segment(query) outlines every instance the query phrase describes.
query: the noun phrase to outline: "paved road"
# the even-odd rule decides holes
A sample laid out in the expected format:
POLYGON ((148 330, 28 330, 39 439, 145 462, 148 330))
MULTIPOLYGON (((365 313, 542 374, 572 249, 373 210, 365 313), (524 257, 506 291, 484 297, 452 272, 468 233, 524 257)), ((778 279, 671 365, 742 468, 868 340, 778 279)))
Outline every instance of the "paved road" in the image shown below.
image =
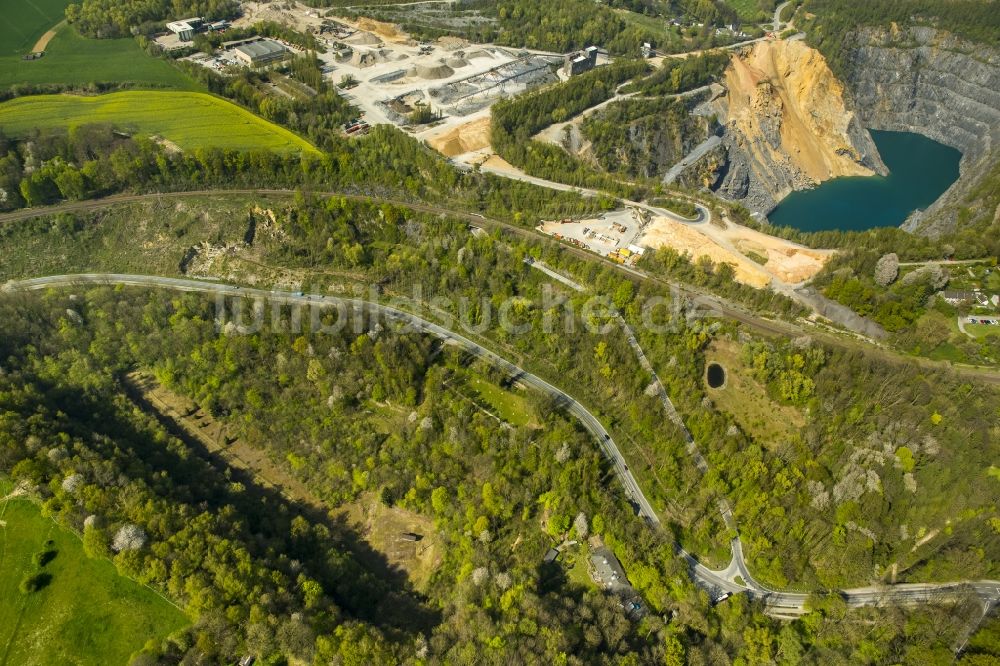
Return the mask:
POLYGON ((773 32, 776 34, 780 33, 783 27, 780 18, 781 13, 785 7, 791 3, 787 1, 778 5, 775 9, 773 20, 773 32))
MULTIPOLYGON (((655 283, 674 290, 681 296, 692 300, 705 312, 717 317, 735 320, 765 334, 794 337, 805 335, 815 337, 832 346, 851 349, 863 348, 892 362, 915 363, 929 369, 947 369, 967 379, 1000 385, 1000 372, 988 368, 960 365, 903 355, 893 351, 830 333, 821 328, 790 321, 766 318, 750 312, 742 306, 695 287, 614 262, 595 253, 565 244, 537 231, 486 217, 481 214, 454 210, 449 208, 395 199, 337 192, 317 192, 311 192, 318 196, 336 196, 355 201, 377 201, 408 208, 416 211, 449 216, 465 220, 472 226, 501 230, 536 241, 557 244, 562 251, 584 260, 600 262, 609 268, 637 279, 655 283)), ((169 199, 195 198, 209 196, 241 195, 293 197, 297 190, 279 189, 217 189, 131 195, 118 195, 92 200, 69 202, 0 214, 0 224, 66 212, 82 212, 117 205, 169 199)))
POLYGON ((937 265, 944 266, 972 264, 982 264, 990 262, 990 258, 980 258, 978 259, 956 260, 931 260, 916 262, 899 262, 899 266, 922 266, 937 265))
MULTIPOLYGON (((749 573, 743 553, 741 540, 738 535, 731 540, 731 561, 727 568, 721 571, 713 571, 702 566, 689 554, 678 547, 679 553, 685 558, 715 599, 724 592, 742 591, 749 588, 763 593, 768 591, 757 583, 749 573), (745 586, 720 588, 720 583, 734 583, 737 574, 745 581, 745 586)), ((640 365, 651 377, 662 406, 668 418, 681 431, 688 454, 702 476, 708 472, 709 467, 696 442, 668 395, 659 377, 638 341, 632 328, 620 313, 615 313, 615 317, 640 365)), ((584 287, 540 262, 526 258, 525 263, 557 280, 579 292, 585 291, 584 287)), ((728 500, 721 496, 717 501, 717 506, 726 527, 731 532, 737 532, 737 526, 728 500)))
MULTIPOLYGON (((752 597, 764 599, 775 614, 792 616, 805 612, 808 594, 773 591, 759 583, 750 572, 744 556, 741 540, 737 534, 730 542, 732 557, 727 568, 720 571, 712 570, 699 563, 695 558, 678 546, 678 553, 687 561, 694 579, 709 591, 713 599, 717 599, 724 593, 746 593, 752 597), (738 576, 742 583, 735 582, 738 576)), ((875 605, 892 601, 898 603, 917 603, 960 593, 968 590, 970 586, 961 582, 939 585, 904 584, 882 588, 857 588, 840 592, 849 606, 875 605)), ((622 316, 616 314, 619 323, 642 368, 651 375, 668 418, 679 427, 686 441, 688 453, 702 474, 708 472, 708 466, 689 430, 667 395, 662 383, 638 342, 634 332, 622 316)), ((542 263, 526 258, 525 263, 579 292, 586 290, 583 286, 542 263)), ((983 581, 971 585, 987 604, 996 603, 1000 596, 1000 581, 983 581)), ((728 499, 719 498, 718 507, 728 530, 735 532, 737 527, 728 499)))
MULTIPOLYGON (((660 519, 642 492, 613 439, 597 418, 569 394, 517 366, 472 340, 409 312, 390 306, 363 300, 326 295, 293 293, 250 288, 215 282, 153 276, 114 274, 79 274, 43 277, 6 283, 0 290, 6 292, 31 291, 63 286, 94 285, 120 285, 159 288, 216 295, 261 298, 284 303, 304 305, 333 305, 372 310, 391 320, 406 322, 417 329, 458 345, 467 351, 499 367, 513 378, 554 398, 590 432, 610 461, 619 481, 645 521, 654 528, 661 528, 660 519)), ((851 607, 889 603, 913 604, 951 598, 970 590, 989 603, 1000 602, 1000 581, 973 581, 938 584, 909 584, 851 589, 839 592, 851 607)), ((692 577, 716 597, 721 592, 737 593, 744 592, 755 598, 761 598, 776 615, 805 612, 808 594, 770 591, 754 582, 744 564, 741 569, 743 580, 754 587, 738 585, 700 564, 689 554, 678 547, 678 553, 688 561, 692 577)))

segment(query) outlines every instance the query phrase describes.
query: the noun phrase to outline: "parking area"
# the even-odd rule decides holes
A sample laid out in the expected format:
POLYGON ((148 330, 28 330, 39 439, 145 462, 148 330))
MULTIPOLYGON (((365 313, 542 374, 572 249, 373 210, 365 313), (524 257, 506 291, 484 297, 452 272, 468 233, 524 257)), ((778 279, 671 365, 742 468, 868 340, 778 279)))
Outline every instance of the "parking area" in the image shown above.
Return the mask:
POLYGON ((627 264, 634 264, 645 250, 635 243, 648 221, 641 211, 633 208, 627 208, 606 213, 597 218, 577 220, 569 219, 543 222, 537 229, 543 232, 568 243, 627 264))

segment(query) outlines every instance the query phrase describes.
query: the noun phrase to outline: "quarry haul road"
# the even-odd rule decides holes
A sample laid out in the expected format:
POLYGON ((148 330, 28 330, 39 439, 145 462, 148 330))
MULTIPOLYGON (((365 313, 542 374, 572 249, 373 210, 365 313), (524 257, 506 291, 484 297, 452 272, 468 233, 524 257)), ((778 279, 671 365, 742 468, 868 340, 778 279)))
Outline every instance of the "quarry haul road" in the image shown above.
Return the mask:
MULTIPOLYGON (((256 298, 301 305, 332 305, 377 311, 390 320, 407 322, 419 330, 459 345, 467 351, 499 367, 515 379, 555 398, 592 435, 611 462, 618 479, 648 525, 658 531, 661 527, 660 520, 639 486, 610 435, 597 418, 570 395, 464 336, 404 310, 371 301, 327 295, 294 293, 242 287, 219 282, 152 276, 116 274, 79 274, 52 276, 9 282, 2 286, 2 292, 20 292, 81 285, 116 285, 166 289, 212 295, 256 298)), ((850 607, 887 604, 913 605, 959 598, 971 592, 977 595, 987 607, 1000 601, 1000 581, 985 580, 932 584, 905 584, 857 588, 836 591, 850 607)), ((717 599, 723 592, 744 593, 765 603, 769 612, 781 617, 807 612, 808 593, 773 591, 755 583, 744 566, 740 568, 754 587, 747 587, 730 582, 718 572, 707 569, 676 544, 677 553, 689 563, 691 577, 717 599)))
MULTIPOLYGON (((935 370, 949 370, 967 379, 1000 385, 1000 372, 989 368, 957 365, 904 355, 857 339, 847 339, 820 329, 789 321, 769 319, 752 313, 738 305, 699 289, 636 269, 621 265, 594 253, 562 243, 548 236, 529 229, 486 217, 481 214, 451 209, 445 207, 374 196, 325 191, 313 191, 316 196, 336 196, 355 201, 381 202, 431 214, 447 215, 464 220, 474 226, 503 230, 535 241, 555 245, 562 251, 587 261, 597 261, 636 280, 649 281, 675 290, 681 295, 694 301, 711 315, 733 319, 767 335, 790 336, 815 336, 830 345, 853 350, 862 349, 870 353, 880 354, 884 359, 896 363, 914 363, 922 367, 935 370)), ((292 197, 298 190, 280 189, 216 189, 114 196, 26 209, 0 214, 0 224, 13 222, 66 212, 83 212, 123 204, 149 202, 161 199, 176 199, 232 195, 292 197)))

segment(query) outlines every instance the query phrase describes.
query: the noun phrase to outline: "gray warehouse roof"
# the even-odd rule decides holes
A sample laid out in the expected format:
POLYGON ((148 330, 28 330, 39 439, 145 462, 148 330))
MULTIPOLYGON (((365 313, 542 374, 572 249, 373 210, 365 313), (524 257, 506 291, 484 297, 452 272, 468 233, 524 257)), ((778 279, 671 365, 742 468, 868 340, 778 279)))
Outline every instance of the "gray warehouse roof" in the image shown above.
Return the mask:
POLYGON ((285 47, 278 43, 271 40, 260 40, 244 44, 236 47, 236 49, 250 58, 255 60, 269 57, 284 53, 286 51, 285 47))

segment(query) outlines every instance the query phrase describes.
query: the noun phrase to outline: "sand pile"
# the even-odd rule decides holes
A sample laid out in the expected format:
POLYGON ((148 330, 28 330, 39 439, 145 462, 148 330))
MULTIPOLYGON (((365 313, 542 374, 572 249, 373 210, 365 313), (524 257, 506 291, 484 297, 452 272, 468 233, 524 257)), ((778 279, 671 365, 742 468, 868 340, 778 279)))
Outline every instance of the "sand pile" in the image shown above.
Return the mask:
POLYGON ((375 45, 381 43, 382 40, 370 32, 365 32, 361 31, 344 40, 347 43, 358 45, 375 45))
POLYGON ((361 17, 356 22, 356 26, 362 30, 369 31, 378 35, 386 40, 395 41, 405 41, 409 39, 407 35, 402 32, 393 24, 379 21, 365 17, 361 17))
POLYGON ((447 132, 428 140, 428 144, 434 149, 440 152, 448 158, 489 147, 490 133, 490 118, 486 117, 457 126, 447 132))
POLYGON ((487 51, 483 49, 479 49, 469 53, 465 56, 467 60, 471 60, 477 58, 492 58, 493 56, 487 51))
POLYGON ((409 72, 409 76, 421 78, 430 80, 448 78, 456 72, 442 60, 435 64, 416 64, 409 72))
POLYGON ((397 53, 387 49, 379 50, 355 51, 349 63, 360 68, 369 67, 381 63, 405 59, 407 56, 398 57, 397 53))
POLYGON ((671 247, 681 252, 688 252, 695 261, 702 256, 709 257, 715 264, 728 263, 734 267, 736 281, 758 288, 764 288, 770 284, 772 278, 765 269, 741 254, 723 247, 710 238, 693 227, 665 217, 654 217, 650 225, 643 234, 640 243, 650 248, 671 247))
POLYGON ((457 69, 470 65, 468 61, 461 57, 453 57, 443 60, 450 68, 457 69))

